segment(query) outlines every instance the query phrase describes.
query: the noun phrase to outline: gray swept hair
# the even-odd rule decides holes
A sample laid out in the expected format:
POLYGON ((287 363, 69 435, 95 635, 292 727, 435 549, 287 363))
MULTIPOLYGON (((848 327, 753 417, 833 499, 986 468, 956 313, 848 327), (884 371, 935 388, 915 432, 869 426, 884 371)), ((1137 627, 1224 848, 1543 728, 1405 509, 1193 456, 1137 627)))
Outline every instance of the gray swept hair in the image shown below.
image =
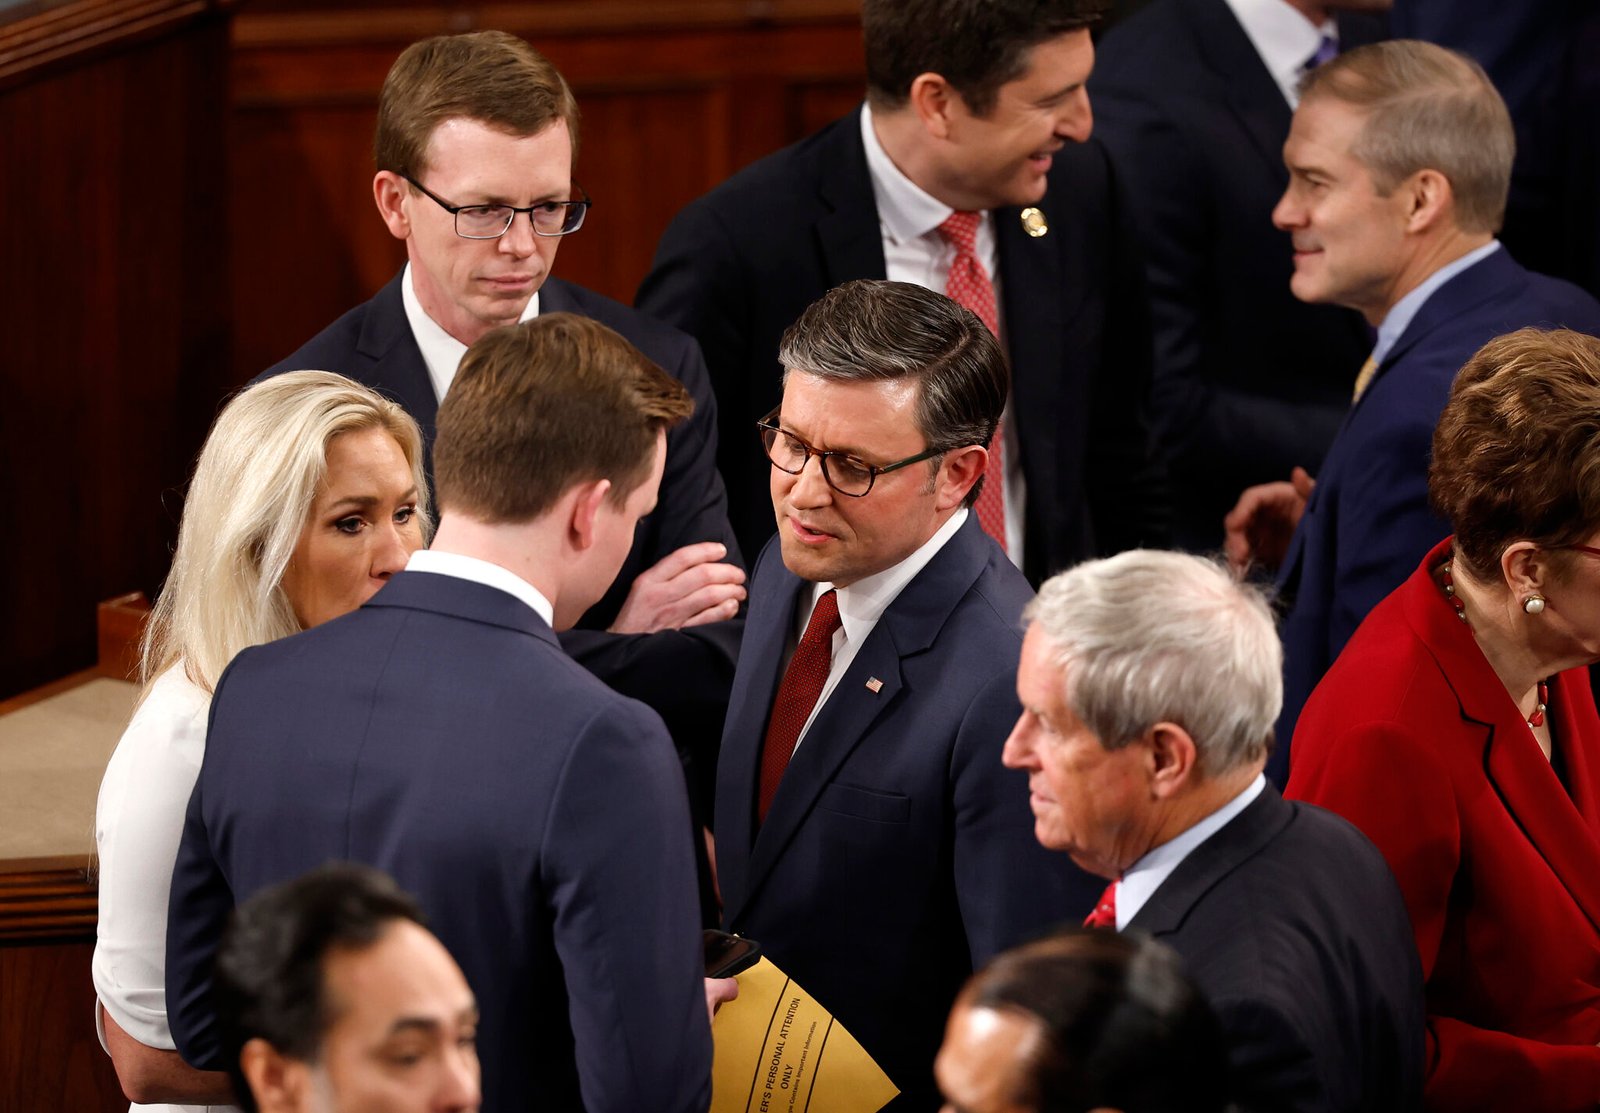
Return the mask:
POLYGON ((431 533, 421 434, 416 423, 400 406, 362 385, 329 371, 304 370, 279 375, 249 387, 232 398, 217 417, 199 456, 186 498, 171 569, 147 623, 141 647, 141 676, 147 694, 154 679, 181 660, 189 680, 210 694, 230 660, 242 649, 284 637, 301 629, 280 584, 326 471, 327 445, 340 433, 382 428, 394 437, 409 464, 418 494, 417 511, 425 541, 431 533))
POLYGON ((1163 720, 1179 724, 1195 739, 1203 772, 1215 776, 1263 759, 1271 748, 1273 727, 1282 705, 1282 649, 1265 592, 1240 580, 1218 561, 1178 552, 1133 549, 1106 559, 1085 562, 1048 580, 1024 612, 1024 620, 1037 625, 1064 671, 1067 707, 1110 749, 1121 748, 1163 720))

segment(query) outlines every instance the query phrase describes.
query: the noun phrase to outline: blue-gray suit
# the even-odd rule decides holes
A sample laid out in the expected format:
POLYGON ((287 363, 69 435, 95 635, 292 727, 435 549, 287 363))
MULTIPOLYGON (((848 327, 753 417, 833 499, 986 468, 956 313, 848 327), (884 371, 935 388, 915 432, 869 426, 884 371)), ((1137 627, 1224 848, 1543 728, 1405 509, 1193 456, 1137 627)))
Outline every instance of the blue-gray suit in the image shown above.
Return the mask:
POLYGON ((750 610, 725 729, 717 795, 717 855, 728 928, 759 940, 769 956, 851 1030, 904 1093, 893 1108, 920 1111, 938 1107, 930 1070, 953 996, 973 968, 1000 950, 1087 912, 1105 883, 1042 848, 1034 837, 1026 774, 1001 765, 1001 748, 1020 711, 1014 689, 1022 632, 1020 614, 1033 592, 972 515, 885 611, 802 739, 758 831, 755 814, 761 750, 801 595, 812 587, 785 569, 776 540, 764 552, 754 575, 750 610))
POLYGON ((1421 558, 1452 529, 1429 510, 1427 484, 1433 432, 1457 372, 1484 343, 1501 334, 1526 326, 1567 327, 1600 336, 1600 303, 1574 285, 1523 269, 1503 247, 1444 283, 1426 301, 1384 359, 1365 393, 1349 414, 1327 456, 1280 573, 1279 585, 1292 604, 1282 627, 1285 656, 1284 706, 1267 775, 1280 785, 1287 779, 1290 740, 1301 707, 1368 612, 1413 572, 1421 558))
POLYGON ((230 909, 260 889, 334 859, 362 861, 389 871, 420 903, 435 933, 458 960, 479 1002, 484 1111, 543 1110, 634 1111, 704 1111, 709 1101, 710 1040, 702 987, 699 927, 683 777, 665 729, 649 708, 614 693, 563 654, 550 627, 525 603, 494 587, 427 572, 401 572, 361 610, 298 635, 242 652, 215 691, 204 763, 189 808, 171 891, 166 1000, 175 1041, 187 1062, 215 1070, 222 1066, 210 996, 212 958, 230 909))

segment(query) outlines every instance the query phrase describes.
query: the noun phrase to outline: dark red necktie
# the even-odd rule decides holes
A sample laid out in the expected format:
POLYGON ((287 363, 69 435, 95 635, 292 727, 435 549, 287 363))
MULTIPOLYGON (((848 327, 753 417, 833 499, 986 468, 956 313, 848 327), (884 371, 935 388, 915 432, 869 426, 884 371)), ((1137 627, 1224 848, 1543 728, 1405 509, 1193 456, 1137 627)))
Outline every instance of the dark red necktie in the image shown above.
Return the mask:
MULTIPOLYGON (((975 314, 998 338, 998 316, 996 299, 991 279, 976 253, 976 233, 982 217, 982 213, 955 211, 938 228, 939 234, 955 248, 956 254, 947 276, 946 295, 975 314)), ((982 527, 1003 549, 1007 548, 1004 496, 1005 476, 1004 453, 1004 426, 999 424, 989 446, 989 465, 985 473, 985 480, 974 507, 982 527)))
POLYGON ((758 819, 764 823, 779 784, 793 753, 802 730, 825 686, 830 670, 833 635, 841 626, 835 591, 830 589, 817 600, 809 621, 780 684, 765 737, 761 762, 758 819))
POLYGON ((1119 882, 1114 880, 1106 888, 1089 915, 1084 919, 1083 926, 1091 928, 1106 928, 1115 931, 1117 927, 1116 902, 1116 892, 1119 882))

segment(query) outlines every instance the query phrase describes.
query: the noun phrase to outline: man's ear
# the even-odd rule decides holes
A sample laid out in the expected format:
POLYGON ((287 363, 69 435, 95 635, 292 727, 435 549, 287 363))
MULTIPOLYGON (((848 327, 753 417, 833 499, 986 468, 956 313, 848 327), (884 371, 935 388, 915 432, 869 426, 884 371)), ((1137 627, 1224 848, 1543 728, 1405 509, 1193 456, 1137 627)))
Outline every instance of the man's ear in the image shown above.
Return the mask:
POLYGON ((309 1085, 309 1068, 305 1063, 285 1056, 264 1039, 258 1037, 247 1041, 241 1051, 240 1066, 261 1113, 297 1113, 306 1108, 305 1098, 309 1085))
POLYGON ((986 476, 985 482, 990 484, 1003 483, 1004 479, 997 471, 991 475, 989 465, 992 458, 986 449, 973 445, 947 452, 942 459, 938 481, 936 507, 940 512, 959 505, 980 476, 986 476))
POLYGON ((1159 798, 1166 798, 1174 795, 1197 776, 1199 757, 1197 747, 1191 735, 1179 724, 1163 721, 1154 725, 1144 738, 1150 754, 1152 794, 1159 798))
POLYGON ((1439 225, 1442 221, 1453 220, 1454 200, 1453 188, 1449 180, 1439 171, 1425 168, 1416 172, 1397 188, 1402 191, 1406 207, 1407 231, 1414 233, 1424 232, 1439 225))
POLYGON ((579 551, 587 551, 595 542, 597 521, 612 485, 610 479, 599 479, 578 484, 570 494, 572 501, 570 528, 573 547, 579 551))
POLYGON ((379 171, 375 176, 373 182, 374 199, 379 213, 391 235, 402 241, 408 239, 410 234, 410 221, 403 204, 409 193, 409 183, 392 171, 379 171))
POLYGON ((960 93, 938 73, 924 72, 912 80, 908 95, 908 103, 930 135, 938 139, 947 139, 950 135, 953 114, 960 99, 960 93))

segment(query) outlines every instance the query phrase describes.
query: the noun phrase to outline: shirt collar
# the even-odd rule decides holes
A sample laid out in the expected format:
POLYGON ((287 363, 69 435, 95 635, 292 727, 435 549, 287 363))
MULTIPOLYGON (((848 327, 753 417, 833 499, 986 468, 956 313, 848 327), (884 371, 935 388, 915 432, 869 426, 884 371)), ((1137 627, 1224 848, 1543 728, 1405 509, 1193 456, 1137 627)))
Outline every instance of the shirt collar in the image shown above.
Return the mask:
POLYGON ((1498 239, 1492 241, 1439 268, 1405 295, 1392 307, 1379 326, 1372 357, 1380 365, 1432 294, 1452 278, 1494 253, 1500 246, 1498 239))
MULTIPOLYGON (((918 186, 895 165, 883 148, 874 130, 870 105, 864 103, 860 111, 860 122, 864 147, 880 224, 884 234, 896 243, 904 243, 935 232, 954 211, 918 186)), ((981 218, 987 222, 992 216, 985 211, 981 218)))
POLYGON ((1339 38, 1337 24, 1330 18, 1318 27, 1284 0, 1225 0, 1292 108, 1298 103, 1298 84, 1307 62, 1316 51, 1323 35, 1337 42, 1339 38))
POLYGON ((436 550, 416 550, 409 559, 405 570, 439 574, 474 582, 506 592, 529 606, 549 625, 553 625, 553 606, 537 588, 503 566, 461 554, 436 550))
MULTIPOLYGON (((412 268, 408 261, 402 277, 402 301, 409 326, 420 350, 436 393, 436 400, 442 400, 452 382, 467 347, 450 334, 427 314, 414 290, 412 268)), ((539 292, 535 290, 520 318, 521 322, 531 319, 539 314, 539 292)))
POLYGON ((1218 809, 1174 838, 1149 851, 1125 871, 1116 890, 1117 927, 1120 932, 1127 925, 1187 856, 1244 810, 1265 788, 1264 774, 1258 774, 1244 790, 1218 809))
POLYGON ((885 570, 859 580, 847 587, 834 589, 832 583, 820 582, 813 585, 812 604, 827 590, 836 590, 842 630, 847 642, 858 644, 868 634, 895 599, 956 533, 968 517, 969 510, 962 506, 922 546, 898 563, 885 570))

